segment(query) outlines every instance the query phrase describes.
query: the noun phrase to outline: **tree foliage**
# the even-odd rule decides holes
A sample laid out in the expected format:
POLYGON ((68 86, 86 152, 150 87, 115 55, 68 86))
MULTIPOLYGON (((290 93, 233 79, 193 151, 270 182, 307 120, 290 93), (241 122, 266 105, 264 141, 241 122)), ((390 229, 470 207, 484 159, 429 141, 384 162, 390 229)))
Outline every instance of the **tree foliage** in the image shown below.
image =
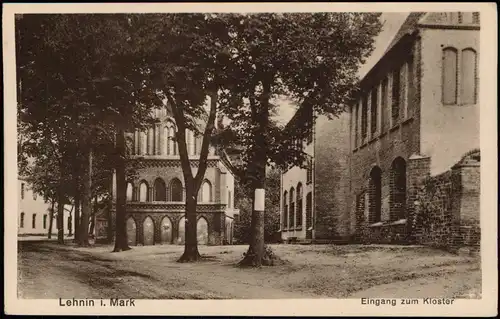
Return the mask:
MULTIPOLYGON (((84 177, 91 173, 87 158, 92 154, 97 155, 97 163, 110 165, 99 165, 93 172, 94 187, 86 184, 85 192, 79 185, 67 188, 61 179, 58 186, 62 196, 67 196, 66 191, 83 192, 84 214, 90 211, 92 193, 106 193, 105 182, 117 163, 125 161, 128 151, 123 147, 115 149, 116 133, 122 134, 126 131, 146 125, 151 118, 151 110, 162 105, 161 100, 148 82, 149 76, 140 51, 138 33, 131 23, 132 19, 130 15, 80 14, 64 15, 43 15, 22 15, 16 20, 18 81, 18 119, 26 140, 21 143, 22 153, 29 157, 49 156, 54 158, 63 176, 68 179, 72 173, 81 176, 80 181, 90 183, 90 179, 84 177)), ((123 204, 118 215, 124 215, 123 204)), ((121 194, 125 198, 124 186, 121 194)), ((124 227, 116 228, 124 231, 124 227)))
POLYGON ((230 42, 228 21, 225 15, 209 14, 154 14, 142 16, 135 21, 141 28, 142 38, 150 50, 147 62, 149 71, 153 80, 153 86, 165 99, 176 123, 177 129, 175 139, 178 144, 182 170, 186 189, 186 233, 185 250, 179 261, 194 261, 200 258, 197 246, 196 215, 197 195, 206 171, 208 153, 215 127, 215 120, 228 83, 227 79, 228 59, 227 48, 230 42), (186 143, 187 129, 203 139, 196 172, 193 173, 186 143))
MULTIPOLYGON (((374 37, 380 32, 381 26, 378 13, 267 13, 263 14, 249 14, 232 17, 231 30, 232 40, 230 49, 233 85, 230 98, 223 108, 227 117, 231 123, 219 137, 226 144, 232 142, 241 148, 242 179, 250 182, 252 189, 265 188, 265 166, 272 162, 282 168, 292 165, 304 166, 307 154, 303 153, 301 140, 305 139, 316 116, 322 114, 337 116, 343 112, 356 89, 358 68, 373 49, 374 37), (271 102, 285 95, 296 103, 299 110, 295 126, 283 127, 270 117, 277 105, 271 102)), ((252 238, 248 252, 242 264, 256 266, 261 266, 264 252, 263 227, 264 214, 254 210, 252 218, 252 238)))

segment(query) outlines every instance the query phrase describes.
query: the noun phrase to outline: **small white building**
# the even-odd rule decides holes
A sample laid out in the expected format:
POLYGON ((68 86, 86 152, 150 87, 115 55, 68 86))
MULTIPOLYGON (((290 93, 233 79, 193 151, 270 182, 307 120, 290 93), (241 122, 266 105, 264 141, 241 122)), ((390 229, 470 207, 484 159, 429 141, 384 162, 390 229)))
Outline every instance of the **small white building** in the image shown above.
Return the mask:
MULTIPOLYGON (((18 180, 18 237, 31 236, 47 236, 50 222, 50 215, 51 203, 43 199, 43 197, 33 192, 28 182, 24 178, 20 177, 18 180)), ((74 234, 74 222, 73 205, 65 205, 64 212, 64 232, 65 236, 70 236, 74 234)), ((52 234, 56 237, 58 232, 57 217, 57 203, 54 207, 54 217, 52 230, 52 234)))

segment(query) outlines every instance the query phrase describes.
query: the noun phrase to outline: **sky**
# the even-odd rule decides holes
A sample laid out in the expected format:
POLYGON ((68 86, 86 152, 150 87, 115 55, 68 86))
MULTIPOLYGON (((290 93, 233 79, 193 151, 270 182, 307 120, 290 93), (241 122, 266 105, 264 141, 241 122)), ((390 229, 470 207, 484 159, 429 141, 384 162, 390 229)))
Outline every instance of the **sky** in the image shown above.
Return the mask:
MULTIPOLYGON (((367 60, 365 64, 360 67, 358 74, 361 79, 375 64, 385 51, 408 14, 407 12, 399 13, 392 12, 390 13, 383 13, 380 18, 383 22, 383 26, 382 30, 377 37, 374 45, 375 49, 367 60)), ((294 114, 297 109, 285 100, 280 105, 279 113, 276 118, 279 122, 284 124, 288 122, 294 114)))

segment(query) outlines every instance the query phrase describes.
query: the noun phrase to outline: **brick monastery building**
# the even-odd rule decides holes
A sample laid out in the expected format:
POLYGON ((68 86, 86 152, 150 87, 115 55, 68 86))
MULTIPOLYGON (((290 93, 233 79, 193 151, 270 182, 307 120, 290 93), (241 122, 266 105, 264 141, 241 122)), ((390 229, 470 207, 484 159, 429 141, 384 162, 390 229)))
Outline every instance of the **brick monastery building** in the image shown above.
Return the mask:
POLYGON ((282 239, 304 241, 336 240, 387 243, 400 243, 414 241, 438 245, 456 243, 479 243, 479 178, 480 164, 479 141, 479 14, 470 12, 410 13, 383 55, 361 81, 361 89, 356 102, 340 117, 332 120, 319 116, 314 123, 310 138, 303 142, 305 150, 311 157, 308 170, 294 167, 282 173, 281 194, 282 239))
MULTIPOLYGON (((131 163, 136 169, 136 178, 127 183, 127 232, 129 245, 184 244, 185 232, 185 187, 177 144, 174 140, 176 125, 167 108, 155 112, 156 124, 142 132, 128 133, 129 149, 131 153, 131 163)), ((203 182, 198 194, 197 217, 198 245, 214 245, 231 244, 233 236, 233 217, 240 212, 234 208, 234 176, 229 158, 223 150, 210 147, 208 158, 208 165, 203 182)), ((202 136, 197 136, 191 131, 187 131, 187 144, 193 175, 195 174, 198 166, 202 136)), ((97 237, 106 237, 108 218, 103 214, 98 219, 97 237)), ((115 179, 113 185, 113 202, 116 198, 115 179)), ((114 202, 112 213, 114 217, 114 202)))

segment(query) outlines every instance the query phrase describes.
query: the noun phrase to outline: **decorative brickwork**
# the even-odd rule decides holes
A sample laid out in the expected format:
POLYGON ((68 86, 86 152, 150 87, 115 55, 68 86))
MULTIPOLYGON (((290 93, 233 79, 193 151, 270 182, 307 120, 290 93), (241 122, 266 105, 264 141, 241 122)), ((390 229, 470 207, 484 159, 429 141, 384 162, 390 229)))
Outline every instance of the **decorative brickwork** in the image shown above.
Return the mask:
MULTIPOLYGON (((137 245, 175 244, 179 242, 179 222, 184 215, 183 213, 159 213, 131 213, 127 215, 127 219, 132 218, 135 223, 135 236, 129 233, 129 241, 134 236, 137 245), (171 228, 168 235, 163 228, 166 224, 171 228), (167 217, 168 223, 164 222, 167 217)), ((208 235, 208 245, 222 245, 226 234, 225 226, 225 214, 222 212, 216 212, 212 213, 206 212, 197 214, 197 221, 203 218, 207 221, 208 235)), ((101 227, 106 226, 101 223, 101 227)))

